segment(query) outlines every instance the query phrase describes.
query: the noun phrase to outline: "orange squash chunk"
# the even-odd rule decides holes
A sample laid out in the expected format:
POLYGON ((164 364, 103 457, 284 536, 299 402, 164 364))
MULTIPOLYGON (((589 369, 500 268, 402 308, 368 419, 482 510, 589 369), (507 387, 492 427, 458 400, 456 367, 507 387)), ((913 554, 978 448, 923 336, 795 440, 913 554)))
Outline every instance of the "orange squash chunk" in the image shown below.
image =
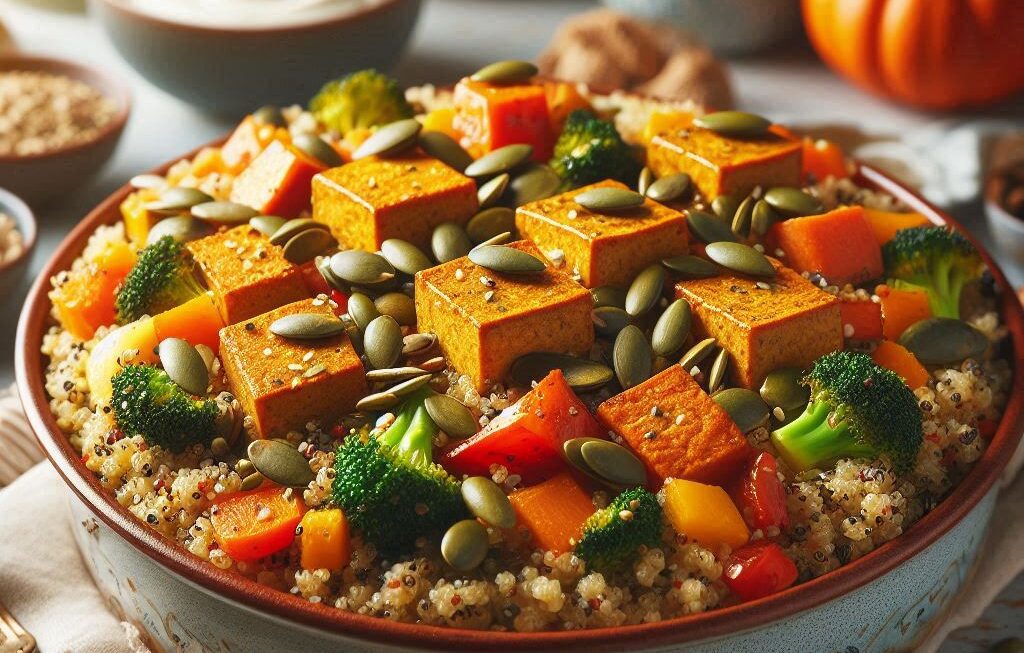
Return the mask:
POLYGON ((270 332, 269 327, 277 318, 298 313, 320 313, 333 316, 330 306, 325 303, 318 305, 306 299, 279 308, 249 320, 226 327, 220 331, 220 356, 229 386, 243 407, 245 414, 253 419, 252 435, 264 438, 279 436, 292 429, 302 429, 307 422, 314 420, 328 427, 337 419, 351 412, 357 402, 367 391, 364 368, 346 334, 321 339, 301 341, 285 339, 270 332), (307 371, 320 366, 324 368, 314 374, 307 371), (313 352, 313 357, 307 358, 307 352, 313 352))
POLYGON ((932 317, 932 312, 928 293, 924 290, 892 288, 884 284, 876 287, 876 293, 880 298, 880 303, 883 319, 883 335, 887 340, 897 341, 905 330, 914 323, 932 317))
POLYGON ((114 324, 116 316, 116 290, 136 262, 136 253, 127 243, 114 241, 107 244, 97 256, 83 265, 57 276, 54 289, 49 293, 59 321, 75 337, 82 340, 92 338, 97 328, 114 324))
POLYGON ((465 224, 478 207, 475 182, 433 158, 417 152, 409 155, 384 159, 371 158, 359 160, 317 175, 313 181, 313 219, 327 225, 339 243, 349 248, 377 251, 384 240, 397 238, 409 241, 428 251, 432 232, 438 224, 448 221, 465 224))
POLYGON ((703 391, 688 371, 675 364, 642 383, 603 402, 597 409, 597 417, 602 424, 625 440, 647 467, 652 486, 659 487, 665 478, 680 478, 713 483, 728 483, 741 474, 753 451, 744 435, 724 410, 703 391))
POLYGON ((140 189, 128 195, 119 206, 125 226, 125 233, 129 240, 135 247, 140 248, 145 246, 149 231, 159 218, 155 215, 146 210, 145 206, 148 202, 156 200, 160 196, 158 192, 152 189, 140 189))
POLYGON ((883 337, 882 322, 882 311, 881 304, 870 300, 850 299, 843 298, 840 302, 840 310, 845 337, 860 340, 879 340, 883 337))
POLYGON ((892 239, 898 230, 921 226, 927 226, 932 223, 923 215, 915 212, 890 212, 864 207, 863 212, 879 245, 883 245, 892 239))
POLYGON ((879 365, 893 371, 903 378, 911 390, 924 386, 930 377, 927 370, 918 360, 914 354, 900 344, 887 340, 882 340, 872 354, 873 360, 879 365))
POLYGON ((276 139, 289 143, 290 137, 287 128, 279 128, 272 125, 260 125, 253 116, 249 115, 242 120, 221 148, 221 160, 227 172, 238 174, 247 167, 250 162, 257 157, 270 142, 276 139))
POLYGON ((306 512, 301 522, 300 549, 300 559, 302 568, 309 571, 320 569, 327 569, 332 572, 339 571, 350 564, 351 546, 348 522, 342 510, 337 507, 306 512))
POLYGON ((769 242, 784 251, 787 265, 801 272, 820 273, 830 284, 841 285, 848 283, 857 284, 881 277, 884 272, 881 249, 860 205, 839 208, 824 214, 794 218, 774 225, 769 235, 769 242))
POLYGON ((326 169, 323 164, 300 152, 296 148, 274 140, 255 158, 235 180, 230 196, 231 200, 251 207, 263 214, 274 215, 292 218, 309 209, 311 204, 311 181, 316 174, 326 169))
POLYGON ((666 517, 677 533, 685 535, 688 541, 695 541, 706 547, 716 548, 723 545, 736 549, 746 544, 749 539, 749 531, 740 513, 735 504, 723 488, 681 479, 677 479, 666 485, 664 510, 666 517))
POLYGON ((616 181, 608 180, 519 207, 516 214, 516 225, 521 235, 535 243, 544 251, 562 250, 568 270, 578 273, 584 287, 595 287, 608 285, 624 287, 645 267, 665 257, 688 253, 688 232, 685 217, 680 213, 647 198, 641 208, 624 215, 595 213, 577 204, 574 199, 578 194, 595 187, 627 187, 616 181))
POLYGON ((591 496, 579 485, 570 472, 563 472, 539 484, 517 490, 508 496, 516 512, 518 523, 529 530, 533 542, 540 550, 560 553, 572 550, 581 536, 584 523, 595 511, 591 496))
POLYGON ((153 321, 158 341, 173 337, 183 339, 194 345, 204 344, 216 352, 219 347, 219 332, 225 325, 212 294, 208 292, 200 295, 185 303, 154 316, 153 321))
POLYGON ((724 274, 706 279, 680 281, 676 286, 676 295, 687 300, 693 311, 695 338, 714 336, 731 355, 729 367, 731 377, 738 386, 756 389, 770 370, 785 366, 806 367, 823 354, 843 348, 843 330, 838 299, 811 283, 802 276, 770 258, 778 273, 766 290, 759 288, 752 279, 732 274, 724 274))
POLYGON ((545 87, 539 84, 495 85, 473 81, 465 77, 455 86, 454 97, 456 112, 453 122, 453 130, 462 135, 461 144, 476 158, 486 153, 509 144, 525 143, 533 146, 533 160, 546 162, 551 157, 554 139, 551 129, 545 87))
MULTIPOLYGON (((589 292, 570 278, 567 272, 549 265, 542 273, 526 275, 505 275, 480 267, 464 257, 417 273, 415 283, 416 316, 419 330, 435 333, 449 363, 470 378, 478 391, 486 392, 496 383, 503 381, 511 365, 518 357, 531 352, 588 353, 594 341, 594 332, 591 317, 593 302, 589 292), (494 281, 493 287, 481 284, 481 276, 494 281)), ((529 241, 518 241, 510 245, 544 259, 538 249, 529 241)))

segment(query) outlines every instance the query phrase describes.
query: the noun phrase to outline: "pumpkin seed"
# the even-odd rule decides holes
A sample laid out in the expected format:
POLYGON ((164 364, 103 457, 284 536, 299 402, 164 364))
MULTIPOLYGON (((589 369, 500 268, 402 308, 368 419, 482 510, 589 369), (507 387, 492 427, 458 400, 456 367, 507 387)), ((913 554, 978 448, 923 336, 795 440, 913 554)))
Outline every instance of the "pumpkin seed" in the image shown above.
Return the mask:
POLYGON ((742 388, 729 388, 713 394, 712 399, 724 410, 743 433, 747 433, 768 423, 770 411, 768 406, 756 392, 742 388))
POLYGON ((507 207, 492 207, 474 214, 467 223, 465 229, 469 238, 474 244, 478 244, 502 233, 514 231, 515 227, 515 211, 507 207))
POLYGON ((465 168, 464 175, 475 178, 488 177, 510 171, 530 159, 533 153, 532 146, 525 144, 512 144, 500 148, 484 155, 465 168))
POLYGON ((512 206, 521 206, 556 195, 562 184, 562 180, 555 171, 545 164, 531 164, 513 178, 509 185, 512 206))
POLYGON ((681 172, 660 178, 651 184, 647 190, 645 195, 651 199, 660 202, 670 202, 680 199, 690 189, 691 183, 691 179, 689 175, 681 172))
POLYGON ((257 122, 264 125, 270 125, 278 127, 286 127, 287 123, 280 108, 272 105, 265 105, 254 111, 252 115, 257 122))
POLYGON ((365 375, 367 381, 375 383, 396 383, 407 380, 411 378, 427 374, 427 370, 418 367, 406 366, 367 371, 365 375))
POLYGON ((249 460, 245 458, 240 458, 235 465, 234 468, 236 472, 240 477, 244 478, 250 474, 254 473, 256 471, 249 460))
POLYGON ((563 453, 571 465, 593 478, 603 481, 589 466, 583 458, 581 450, 584 443, 602 441, 600 438, 584 437, 580 437, 568 440, 563 443, 563 453))
POLYGON ((503 173, 482 184, 477 192, 478 204, 481 209, 487 208, 497 203, 507 188, 510 180, 510 175, 507 173, 503 173))
POLYGON ((168 215, 183 212, 198 204, 214 201, 213 197, 195 188, 187 187, 171 187, 161 193, 158 199, 147 203, 144 207, 147 211, 168 215))
POLYGON ((466 232, 460 225, 450 222, 446 222, 439 225, 434 229, 431 239, 431 250, 436 260, 440 263, 444 263, 466 255, 473 246, 466 232))
POLYGON ((717 391, 724 380, 729 361, 729 355, 727 349, 721 348, 715 356, 708 374, 707 387, 709 393, 713 393, 717 391))
POLYGON ((760 115, 739 111, 720 111, 695 118, 692 122, 694 126, 712 131, 721 135, 729 137, 746 138, 764 135, 771 125, 770 121, 760 115))
POLYGON ((739 205, 731 221, 731 231, 741 240, 746 239, 750 232, 752 218, 753 208, 756 201, 753 196, 748 196, 739 205))
POLYGON ((461 173, 473 160, 472 156, 454 139, 446 133, 432 130, 427 130, 420 133, 418 137, 418 144, 427 154, 439 160, 446 165, 461 173))
POLYGON ((613 348, 613 363, 616 376, 623 389, 628 389, 644 381, 650 377, 652 369, 652 350, 643 333, 637 326, 631 324, 621 330, 615 340, 613 348))
POLYGON ((152 227, 147 235, 146 244, 151 245, 165 236, 169 236, 179 243, 184 243, 199 239, 212 234, 214 230, 212 226, 205 222, 196 219, 189 215, 177 215, 164 218, 158 222, 152 227))
POLYGON ((686 212, 689 230, 705 243, 726 242, 737 242, 736 236, 731 230, 729 224, 722 219, 701 211, 691 210, 686 212))
POLYGON ((610 286, 601 286, 590 290, 593 298, 595 307, 599 307, 612 306, 620 308, 625 308, 626 290, 621 288, 610 286))
POLYGON ((669 305, 656 322, 651 335, 652 350, 656 356, 668 356, 680 350, 690 331, 692 320, 691 307, 685 299, 677 299, 669 305))
POLYGON ((422 127, 421 123, 414 118, 410 118, 390 123, 381 127, 362 143, 352 155, 353 161, 373 156, 387 157, 406 150, 416 144, 422 127))
POLYGON ((205 395, 209 382, 209 371, 199 352, 188 342, 179 338, 166 338, 158 344, 158 354, 160 362, 170 379, 186 391, 194 395, 205 395))
POLYGON ((699 365, 706 358, 710 355, 717 345, 717 341, 714 337, 709 337, 697 343, 688 350, 680 359, 679 365, 689 372, 695 366, 699 365))
POLYGON ((661 260, 662 264, 671 271, 679 278, 685 280, 708 278, 716 276, 720 273, 719 267, 713 263, 707 260, 696 256, 688 255, 681 255, 661 260))
POLYGON ((404 337, 402 351, 402 355, 409 357, 414 356, 418 356, 431 349, 437 344, 437 336, 432 333, 415 333, 404 337))
POLYGON ((329 256, 319 256, 315 258, 315 266, 329 287, 335 290, 341 291, 342 293, 349 294, 351 290, 346 283, 335 275, 331 269, 329 256))
POLYGON ((779 217, 773 208, 765 200, 761 199, 756 202, 752 211, 751 230, 756 236, 764 236, 775 222, 779 221, 779 217))
POLYGON ((402 381, 388 388, 386 392, 399 397, 404 397, 424 387, 429 383, 433 376, 432 374, 427 373, 402 381))
POLYGON ((230 451, 230 446, 224 437, 215 437, 210 444, 210 450, 216 459, 223 459, 230 451))
POLYGON ((266 236, 271 237, 287 222, 284 218, 278 216, 266 215, 258 215, 251 218, 249 221, 250 226, 266 236))
POLYGON ((258 214, 256 210, 243 204, 227 201, 213 201, 197 204, 191 207, 190 212, 194 217, 220 224, 240 224, 246 222, 258 214))
POLYGON ((404 293, 395 291, 383 294, 375 299, 374 302, 376 309, 381 315, 388 315, 395 319, 400 326, 415 326, 416 322, 415 304, 413 299, 404 293))
POLYGON ((984 333, 968 323, 958 319, 943 317, 936 317, 919 321, 907 328, 899 338, 899 342, 916 356, 920 362, 926 365, 945 365, 981 356, 989 346, 989 342, 984 333))
POLYGON ((282 246, 288 242, 291 238, 305 230, 314 229, 323 229, 325 225, 308 218, 303 218, 299 219, 292 219, 285 222, 270 236, 269 242, 274 245, 282 246))
POLYGON ((367 395, 358 401, 356 405, 356 409, 362 412, 373 412, 390 409, 395 406, 400 402, 400 398, 396 395, 388 391, 367 395))
POLYGON ((464 480, 461 486, 461 493, 464 500, 471 513, 476 517, 495 527, 505 529, 514 527, 516 523, 516 514, 512 505, 505 493, 494 481, 489 478, 481 476, 473 476, 464 480))
POLYGON ((490 238, 472 247, 470 251, 484 247, 499 245, 501 245, 511 240, 511 232, 505 231, 490 238))
POLYGON ((510 274, 534 274, 542 272, 546 269, 545 263, 527 252, 506 246, 488 246, 474 248, 468 255, 469 260, 475 264, 499 273, 510 274))
POLYGON ((357 326, 353 325, 346 325, 345 332, 354 349, 359 356, 365 355, 365 349, 363 345, 363 333, 357 326))
POLYGON ((742 199, 730 194, 724 194, 718 196, 712 201, 711 206, 713 213, 720 218, 731 220, 735 213, 742 199))
POLYGON ((595 308, 592 312, 592 320, 594 324, 594 328, 598 335, 611 339, 615 338, 621 330, 631 323, 632 318, 623 309, 616 306, 602 306, 595 308))
POLYGON ((457 522, 445 532, 441 542, 441 553, 446 562, 453 568, 459 571, 469 571, 478 567, 485 560, 490 545, 486 528, 474 519, 468 519, 457 522))
POLYGON ((473 81, 495 84, 515 84, 528 81, 539 73, 537 66, 530 62, 518 60, 504 60, 487 65, 470 76, 473 81))
POLYGON ((589 210, 600 213, 625 211, 637 208, 644 204, 644 196, 632 190, 612 187, 596 187, 580 193, 573 198, 576 203, 589 210))
POLYGON ((296 265, 301 265, 312 260, 317 256, 333 246, 336 242, 330 232, 325 229, 308 229, 295 235, 284 245, 282 253, 285 259, 296 265))
POLYGON ((263 475, 258 472, 254 472, 243 477, 240 487, 240 491, 251 491, 260 487, 263 483, 265 479, 263 475))
POLYGON ((766 278, 775 277, 776 269, 762 253, 745 244, 729 242, 715 242, 707 245, 705 251, 707 255, 711 260, 725 268, 733 271, 752 276, 766 278))
POLYGON ((272 333, 281 337, 300 340, 319 339, 331 337, 341 334, 345 329, 343 322, 335 317, 322 313, 298 313, 281 317, 272 322, 269 329, 272 333))
POLYGON ((759 393, 764 402, 771 408, 779 407, 787 413, 803 409, 807 404, 810 398, 810 387, 801 383, 805 375, 803 370, 793 367, 787 367, 774 370, 767 374, 760 388, 759 393))
POLYGON ((316 478, 304 456, 294 447, 278 440, 262 439, 251 442, 247 449, 248 458, 257 471, 272 482, 287 487, 301 488, 306 486, 316 478))
POLYGON ((519 386, 530 387, 534 381, 540 381, 556 368, 561 370, 568 385, 577 391, 584 392, 603 386, 612 380, 614 372, 606 366, 590 359, 563 354, 544 352, 536 352, 523 355, 516 359, 510 369, 510 377, 519 386))
POLYGON ((806 216, 820 214, 824 209, 819 199, 797 188, 789 187, 775 187, 770 189, 765 193, 764 200, 775 209, 788 216, 806 216))
POLYGON ((473 435, 478 431, 478 424, 471 410, 459 401, 447 395, 437 394, 429 397, 424 401, 424 405, 432 421, 449 436, 456 439, 463 439, 473 435))
POLYGON ((343 165, 344 161, 335 149, 320 137, 314 134, 305 133, 294 136, 292 140, 292 145, 299 150, 308 156, 328 167, 335 167, 343 165))
POLYGON ((421 362, 419 365, 424 371, 435 373, 442 371, 446 366, 447 364, 443 356, 437 356, 421 362))
POLYGON ((167 181, 163 176, 152 174, 142 174, 133 176, 128 182, 133 188, 140 189, 160 189, 167 186, 167 181))
POLYGON ((648 167, 644 166, 641 171, 638 178, 637 189, 640 194, 646 196, 650 186, 656 179, 654 173, 648 167))
POLYGON ((377 308, 375 302, 365 294, 357 292, 353 292, 349 298, 347 309, 348 314, 352 319, 356 326, 361 330, 365 330, 369 323, 381 315, 381 313, 377 308))
POLYGON ((626 294, 624 308, 629 315, 635 317, 643 315, 653 308, 661 297, 666 276, 664 268, 659 264, 653 264, 641 271, 631 284, 626 294))
POLYGON ((331 269, 337 277, 351 284, 358 285, 374 284, 394 279, 395 269, 386 259, 379 255, 359 250, 346 250, 333 255, 331 259, 331 269))
POLYGON ((403 340, 401 328, 395 319, 386 314, 376 318, 369 323, 363 333, 363 342, 366 352, 366 357, 370 365, 377 369, 393 367, 401 355, 403 346, 403 340))
POLYGON ((432 263, 425 253, 412 243, 399 239, 386 239, 381 245, 381 254, 394 268, 408 275, 413 275, 417 272, 432 267, 432 263))
POLYGON ((589 468, 599 477, 617 485, 631 487, 645 484, 647 479, 645 465, 632 452, 622 446, 610 441, 594 439, 583 443, 580 449, 582 458, 589 468))

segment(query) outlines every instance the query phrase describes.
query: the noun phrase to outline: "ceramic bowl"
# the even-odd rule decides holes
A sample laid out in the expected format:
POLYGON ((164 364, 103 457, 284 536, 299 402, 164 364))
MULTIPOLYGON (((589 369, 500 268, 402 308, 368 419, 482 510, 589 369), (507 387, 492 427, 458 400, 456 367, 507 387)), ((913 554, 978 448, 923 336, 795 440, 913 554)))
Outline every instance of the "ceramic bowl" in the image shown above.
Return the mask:
POLYGON ((115 78, 96 69, 59 59, 13 53, 0 56, 0 71, 20 70, 35 71, 67 76, 92 86, 116 104, 117 114, 92 140, 39 154, 20 156, 0 154, 0 179, 5 187, 18 195, 31 205, 41 205, 64 196, 94 177, 113 153, 119 141, 130 113, 132 98, 127 87, 115 78))
POLYGON ((270 28, 225 28, 177 22, 142 13, 127 0, 92 0, 90 6, 120 54, 143 76, 163 90, 195 106, 215 113, 239 116, 267 103, 285 105, 307 100, 325 81, 355 70, 367 68, 387 69, 400 55, 417 20, 421 0, 380 0, 348 13, 306 23, 270 28))
POLYGON ((20 255, 15 259, 5 262, 0 262, 0 289, 4 289, 0 296, 0 307, 8 304, 7 300, 20 296, 19 290, 28 270, 34 251, 37 235, 37 228, 35 216, 29 207, 20 198, 9 191, 0 188, 0 212, 12 218, 22 236, 22 250, 20 255))
MULTIPOLYGON (((984 208, 987 221, 997 247, 1018 263, 1024 263, 1024 218, 1013 216, 1000 202, 1002 191, 996 175, 990 174, 985 185, 984 194, 984 208)), ((1024 165, 1023 162, 1016 165, 1024 165)))
MULTIPOLYGON (((760 653, 767 651, 875 653, 912 647, 942 615, 969 576, 994 507, 998 477, 1018 445, 1024 425, 1024 311, 992 258, 982 254, 1002 292, 1001 310, 1011 337, 1014 377, 1010 403, 985 453, 952 495, 895 540, 833 572, 770 597, 699 614, 648 624, 594 630, 538 633, 480 632, 401 623, 344 612, 266 587, 200 560, 138 521, 88 471, 49 411, 44 385, 45 360, 39 350, 49 320, 50 304, 47 294, 49 276, 69 266, 97 226, 119 221, 118 204, 131 190, 125 186, 96 208, 62 243, 34 285, 20 319, 16 348, 16 366, 19 388, 30 423, 52 464, 67 483, 75 537, 84 559, 111 606, 148 635, 155 651, 301 652, 331 650, 377 653, 403 651, 475 651, 587 653, 628 650, 649 652, 760 653)), ((956 223, 913 193, 871 167, 861 167, 859 182, 891 193, 936 223, 956 223)))

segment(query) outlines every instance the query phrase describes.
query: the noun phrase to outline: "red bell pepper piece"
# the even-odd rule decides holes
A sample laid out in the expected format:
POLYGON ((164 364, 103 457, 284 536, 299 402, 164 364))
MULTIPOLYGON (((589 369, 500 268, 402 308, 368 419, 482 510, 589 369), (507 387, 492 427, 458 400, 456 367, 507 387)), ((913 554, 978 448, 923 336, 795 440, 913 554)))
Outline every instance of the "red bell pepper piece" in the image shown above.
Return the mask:
POLYGON ((776 593, 790 586, 796 581, 798 574, 796 566, 779 545, 773 542, 762 540, 744 546, 732 553, 726 561, 722 578, 724 583, 743 601, 749 601, 776 593))
POLYGON ((786 491, 777 474, 777 464, 775 458, 769 452, 762 452, 751 463, 746 473, 742 476, 738 490, 734 495, 745 518, 752 528, 766 529, 773 526, 783 529, 789 525, 789 515, 786 505, 786 491))

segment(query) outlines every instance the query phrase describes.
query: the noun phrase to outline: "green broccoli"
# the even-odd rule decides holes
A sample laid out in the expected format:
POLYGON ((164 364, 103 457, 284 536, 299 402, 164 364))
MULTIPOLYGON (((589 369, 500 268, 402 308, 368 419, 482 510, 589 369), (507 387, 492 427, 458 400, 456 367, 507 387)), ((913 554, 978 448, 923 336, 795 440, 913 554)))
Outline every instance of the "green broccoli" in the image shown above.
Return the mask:
POLYGON ((805 382, 811 387, 811 397, 805 411, 793 421, 773 431, 770 437, 779 453, 792 469, 801 471, 833 463, 840 458, 865 458, 886 455, 897 470, 905 470, 913 464, 923 438, 922 418, 915 395, 897 374, 874 363, 868 354, 846 350, 827 354, 816 360, 805 382))
POLYGON ((219 412, 216 400, 196 398, 172 381, 165 371, 150 365, 126 365, 112 379, 112 407, 115 421, 119 429, 127 435, 141 435, 150 445, 159 446, 174 452, 179 452, 196 443, 208 444, 216 435, 216 422, 219 412))
POLYGON ((184 303, 205 291, 194 274, 194 265, 183 244, 169 236, 165 236, 140 251, 136 262, 118 289, 115 301, 118 323, 123 324, 135 321, 144 315, 154 315, 184 303))
POLYGON ((310 100, 309 110, 323 125, 339 132, 342 136, 355 129, 372 127, 386 124, 402 119, 413 117, 413 108, 406 100, 403 91, 396 81, 372 69, 352 73, 346 76, 329 82, 310 100))
POLYGON ((663 529, 662 509, 655 495, 640 487, 623 491, 605 508, 597 511, 585 522, 581 539, 575 549, 576 555, 586 561, 589 568, 600 570, 614 570, 633 560, 641 546, 654 547, 660 542, 663 529))
POLYGON ((413 549, 418 538, 442 533, 446 528, 468 516, 458 481, 433 461, 433 439, 439 429, 431 420, 423 403, 427 393, 417 393, 408 398, 391 426, 376 436, 364 432, 348 436, 337 450, 332 494, 337 505, 343 508, 350 523, 381 551, 387 555, 406 553, 413 549))
POLYGON ((612 123, 601 119, 588 110, 580 109, 570 113, 555 145, 550 165, 563 180, 566 188, 575 188, 607 179, 614 179, 631 185, 635 182, 640 169, 640 164, 629 145, 625 143, 612 123))
POLYGON ((978 252, 968 239, 958 232, 943 226, 923 226, 899 230, 893 239, 884 245, 883 252, 886 273, 892 286, 898 288, 912 287, 924 289, 928 294, 933 314, 938 317, 960 318, 959 306, 961 291, 965 284, 980 278, 984 265, 978 252))

